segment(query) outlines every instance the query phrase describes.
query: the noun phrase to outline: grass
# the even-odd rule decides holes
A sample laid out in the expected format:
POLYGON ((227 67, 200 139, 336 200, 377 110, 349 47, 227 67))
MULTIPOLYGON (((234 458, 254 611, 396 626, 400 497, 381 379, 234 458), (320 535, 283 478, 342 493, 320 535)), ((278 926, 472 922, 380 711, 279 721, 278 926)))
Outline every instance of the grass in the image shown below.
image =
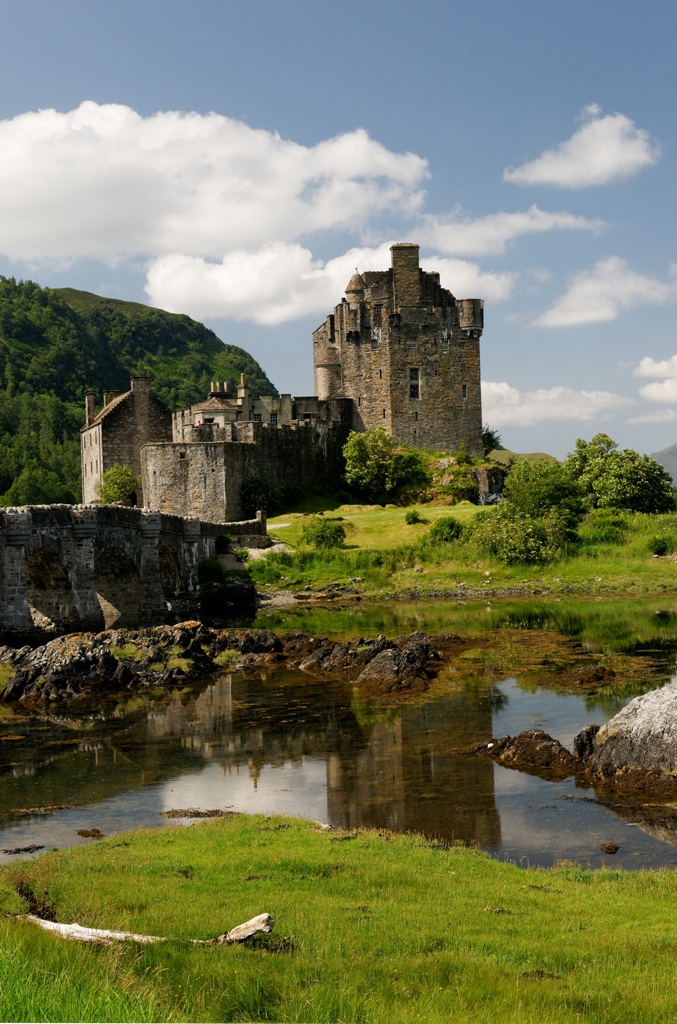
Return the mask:
POLYGON ((348 539, 345 548, 319 552, 300 544, 303 515, 298 513, 274 518, 269 523, 270 536, 291 546, 293 552, 269 555, 251 564, 252 577, 260 585, 294 590, 306 586, 319 589, 333 583, 348 584, 357 577, 362 590, 370 596, 390 596, 415 591, 421 594, 442 593, 550 592, 555 593, 583 592, 597 594, 639 594, 673 590, 675 583, 675 563, 669 558, 654 558, 648 545, 657 534, 670 540, 670 550, 677 548, 677 515, 626 514, 627 527, 618 537, 605 540, 603 530, 593 524, 581 526, 581 542, 571 546, 555 561, 545 565, 505 565, 496 558, 482 554, 469 542, 435 543, 426 538, 431 526, 439 517, 452 515, 465 525, 481 510, 466 501, 451 508, 447 505, 420 505, 421 523, 408 525, 405 521, 406 509, 393 506, 342 506, 327 514, 342 518, 348 539))
POLYGON ((5 867, 0 874, 0 902, 5 911, 16 912, 29 901, 63 921, 167 935, 173 940, 162 946, 89 950, 37 932, 32 926, 9 918, 0 922, 0 1014, 3 1020, 240 1020, 363 1022, 407 1021, 504 1022, 663 1022, 674 1017, 677 875, 669 871, 654 873, 590 872, 570 864, 548 870, 526 870, 492 860, 478 851, 377 831, 346 833, 320 831, 312 822, 257 816, 237 816, 198 825, 132 833, 5 867), (187 939, 208 937, 266 910, 277 920, 272 937, 257 948, 190 946, 187 939))

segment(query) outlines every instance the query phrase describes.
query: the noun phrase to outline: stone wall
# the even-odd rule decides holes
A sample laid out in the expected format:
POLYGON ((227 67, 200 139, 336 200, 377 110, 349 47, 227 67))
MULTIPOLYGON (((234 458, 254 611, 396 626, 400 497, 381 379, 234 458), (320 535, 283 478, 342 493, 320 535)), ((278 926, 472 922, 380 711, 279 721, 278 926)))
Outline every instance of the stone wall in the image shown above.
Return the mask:
MULTIPOLYGON (((217 554, 217 538, 228 532, 217 524, 137 509, 109 506, 50 505, 0 509, 0 636, 13 642, 73 631, 104 629, 104 625, 133 626, 154 625, 166 622, 173 606, 183 617, 190 613, 197 615, 199 608, 198 568, 201 563, 217 554)), ((266 521, 260 519, 238 524, 244 537, 248 527, 252 535, 260 537, 266 521)))
POLYGON ((294 486, 313 488, 320 484, 336 484, 342 468, 342 448, 347 436, 347 425, 309 421, 278 427, 250 422, 237 424, 237 441, 200 441, 175 444, 147 444, 141 453, 144 491, 148 507, 213 522, 228 523, 242 519, 242 486, 253 480, 264 480, 267 484, 283 488, 294 486))

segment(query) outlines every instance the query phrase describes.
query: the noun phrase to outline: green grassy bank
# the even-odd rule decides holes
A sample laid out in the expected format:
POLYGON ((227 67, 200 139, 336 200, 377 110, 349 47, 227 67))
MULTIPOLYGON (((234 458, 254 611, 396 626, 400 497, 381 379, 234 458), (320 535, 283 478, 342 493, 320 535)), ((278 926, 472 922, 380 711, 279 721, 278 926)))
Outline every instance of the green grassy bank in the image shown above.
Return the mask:
POLYGON ((390 833, 321 831, 313 822, 255 816, 237 816, 194 826, 132 833, 8 866, 0 874, 3 911, 16 912, 32 905, 62 921, 171 936, 171 943, 148 947, 88 948, 43 934, 31 925, 6 916, 0 924, 0 1016, 7 1021, 143 1021, 150 1020, 383 1022, 387 1021, 524 1022, 662 1022, 673 1019, 677 1000, 675 964, 677 875, 667 871, 654 873, 588 872, 570 864, 536 872, 497 862, 476 851, 390 833), (275 931, 257 948, 191 946, 187 939, 211 937, 263 911, 275 916, 275 931))
POLYGON ((300 511, 269 520, 269 534, 274 541, 286 543, 290 550, 269 555, 250 564, 254 580, 261 589, 299 590, 305 587, 321 589, 334 584, 349 585, 356 580, 361 591, 372 597, 397 595, 415 591, 420 594, 479 592, 490 594, 505 592, 539 593, 644 594, 673 590, 677 581, 677 566, 671 556, 677 549, 677 514, 622 513, 622 527, 618 529, 594 522, 581 524, 577 541, 563 545, 554 559, 543 564, 508 564, 479 550, 469 533, 450 543, 431 540, 428 532, 439 518, 452 516, 466 527, 482 510, 466 501, 454 506, 428 504, 415 507, 422 521, 409 525, 404 518, 411 508, 345 505, 326 510, 325 517, 340 519, 347 536, 343 548, 317 549, 301 542, 305 515, 300 511), (667 544, 667 556, 654 558, 650 542, 660 535, 667 544))

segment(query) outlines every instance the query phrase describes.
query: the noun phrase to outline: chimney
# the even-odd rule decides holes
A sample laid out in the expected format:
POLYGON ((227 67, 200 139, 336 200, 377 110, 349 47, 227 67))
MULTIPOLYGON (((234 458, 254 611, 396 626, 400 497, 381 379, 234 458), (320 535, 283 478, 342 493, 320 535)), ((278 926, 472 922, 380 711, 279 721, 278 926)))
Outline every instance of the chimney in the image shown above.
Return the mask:
POLYGON ((122 392, 119 391, 103 391, 103 404, 104 408, 116 397, 122 392))
POLYGON ((86 426, 89 426, 95 417, 95 392, 92 388, 85 391, 85 402, 86 426))
POLYGON ((391 246, 393 279, 394 305, 396 309, 403 306, 419 306, 421 302, 421 285, 419 263, 419 245, 411 243, 399 243, 391 246))
POLYGON ((148 377, 132 377, 130 382, 131 386, 131 390, 133 393, 149 395, 148 394, 150 390, 148 377))

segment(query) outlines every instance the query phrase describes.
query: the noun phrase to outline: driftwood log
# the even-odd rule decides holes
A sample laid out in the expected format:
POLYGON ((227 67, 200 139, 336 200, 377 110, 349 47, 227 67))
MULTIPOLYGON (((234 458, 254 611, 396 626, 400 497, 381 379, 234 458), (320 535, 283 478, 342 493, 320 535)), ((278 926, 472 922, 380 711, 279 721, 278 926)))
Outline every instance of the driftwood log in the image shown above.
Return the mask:
MULTIPOLYGON (((128 932, 84 927, 77 923, 65 924, 45 920, 32 914, 18 915, 19 919, 26 920, 45 930, 64 938, 85 942, 95 942, 107 944, 120 941, 131 941, 148 944, 168 941, 167 937, 153 936, 128 932)), ((263 932, 271 932, 274 926, 274 919, 266 912, 218 936, 207 940, 191 940, 193 943, 215 945, 241 942, 254 935, 263 932)))

